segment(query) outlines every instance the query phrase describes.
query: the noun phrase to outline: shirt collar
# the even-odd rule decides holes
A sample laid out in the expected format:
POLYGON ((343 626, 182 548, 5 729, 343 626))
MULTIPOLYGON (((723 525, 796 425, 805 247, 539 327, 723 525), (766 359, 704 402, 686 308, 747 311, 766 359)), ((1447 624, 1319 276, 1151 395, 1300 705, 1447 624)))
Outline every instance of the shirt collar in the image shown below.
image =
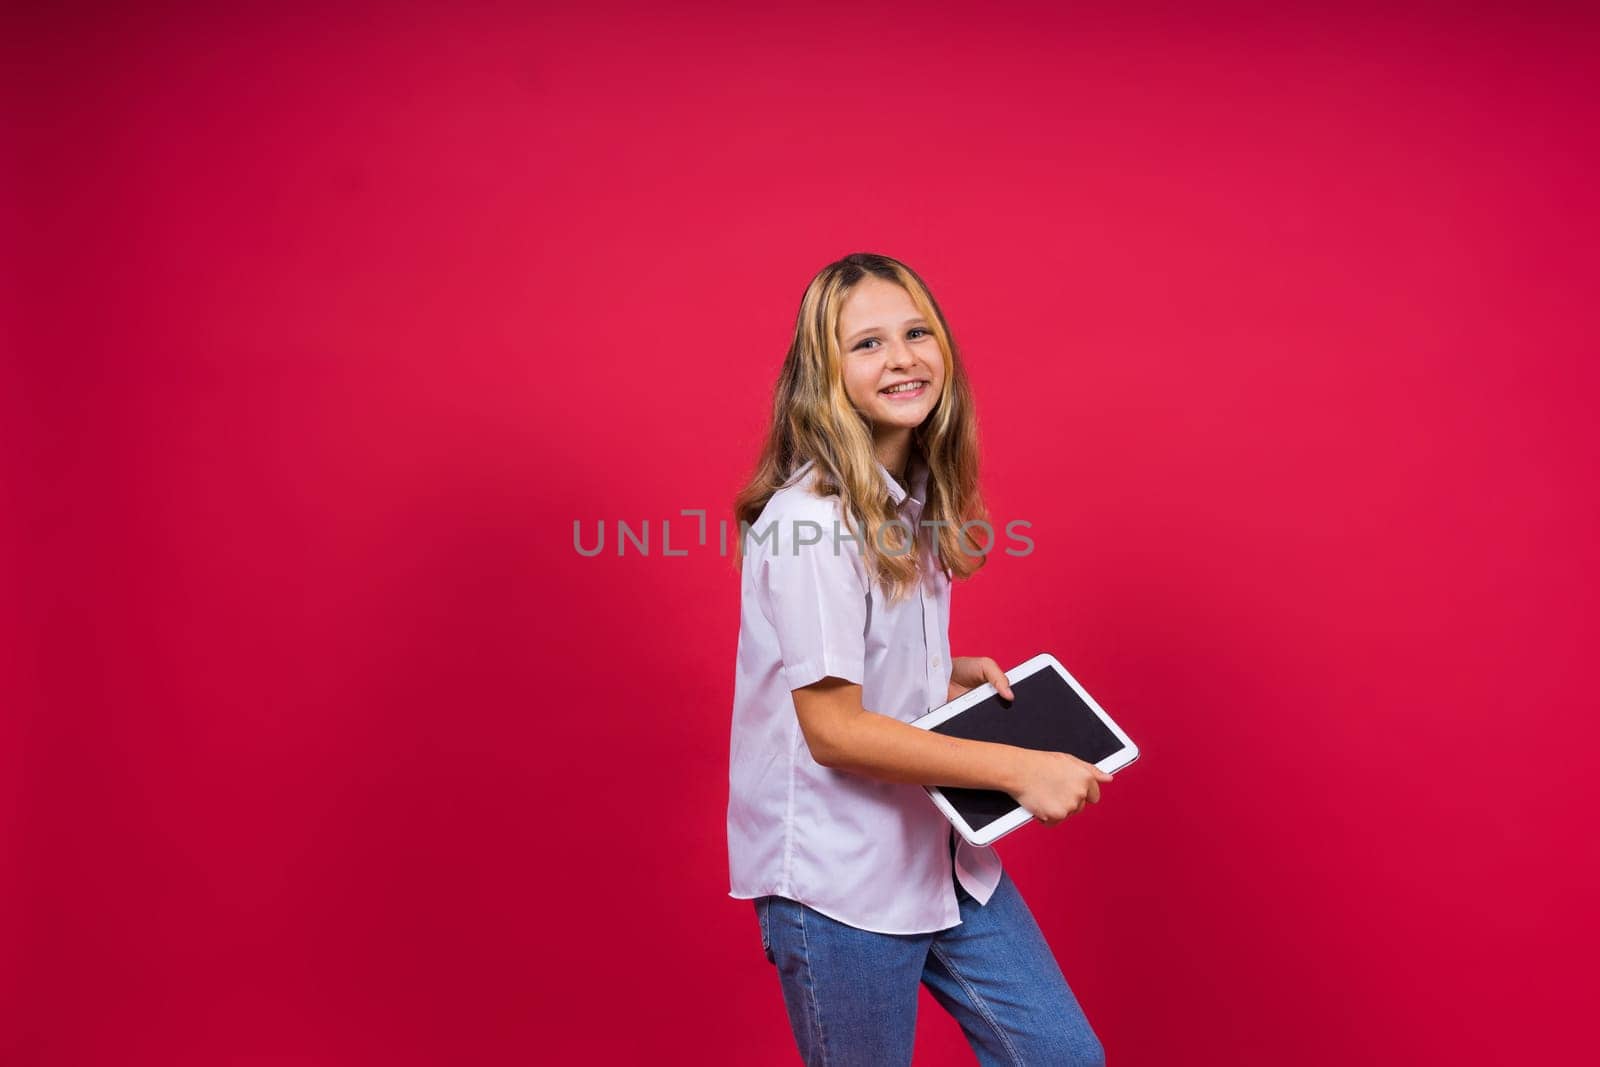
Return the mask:
MULTIPOLYGON (((909 498, 918 507, 924 505, 929 472, 927 466, 914 455, 908 461, 910 489, 909 498)), ((894 504, 898 507, 908 498, 907 489, 901 486, 883 464, 875 461, 878 470, 894 504)), ((791 483, 797 480, 814 465, 815 460, 806 460, 785 482, 791 483)))
POLYGON ((908 459, 908 471, 909 491, 899 483, 880 461, 876 464, 893 501, 897 507, 908 498, 919 507, 925 503, 925 495, 928 478, 928 468, 919 458, 914 455, 908 459))

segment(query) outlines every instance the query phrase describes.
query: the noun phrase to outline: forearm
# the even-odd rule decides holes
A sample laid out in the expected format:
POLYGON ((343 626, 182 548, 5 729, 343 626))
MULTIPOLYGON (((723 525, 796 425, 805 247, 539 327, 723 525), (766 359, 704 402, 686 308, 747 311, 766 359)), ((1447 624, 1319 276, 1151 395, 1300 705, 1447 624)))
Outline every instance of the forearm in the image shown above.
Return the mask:
POLYGON ((828 767, 886 781, 910 784, 995 789, 1015 794, 1022 750, 1010 745, 951 737, 911 725, 888 716, 865 709, 845 721, 831 747, 828 767))

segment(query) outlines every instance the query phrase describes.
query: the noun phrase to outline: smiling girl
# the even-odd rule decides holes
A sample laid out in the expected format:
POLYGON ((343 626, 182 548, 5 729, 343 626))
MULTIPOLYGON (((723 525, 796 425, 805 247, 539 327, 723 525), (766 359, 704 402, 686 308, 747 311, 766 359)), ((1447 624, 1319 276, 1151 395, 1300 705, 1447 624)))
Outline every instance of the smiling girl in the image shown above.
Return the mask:
POLYGON ((736 498, 736 517, 751 528, 734 555, 741 572, 741 611, 733 707, 727 828, 732 898, 753 900, 766 959, 776 967, 795 1040, 806 1064, 910 1064, 920 983, 956 1019, 982 1064, 1101 1064, 1104 1052, 1030 911, 993 850, 960 840, 921 786, 934 785, 1004 790, 1045 825, 1055 825, 1095 801, 1111 776, 1069 755, 943 736, 908 723, 985 681, 1010 699, 1008 682, 993 658, 949 656, 950 581, 971 576, 986 559, 961 524, 986 517, 977 484, 976 423, 971 393, 956 346, 934 297, 913 270, 890 257, 856 253, 822 269, 806 289, 775 393, 770 433, 752 481, 736 498))

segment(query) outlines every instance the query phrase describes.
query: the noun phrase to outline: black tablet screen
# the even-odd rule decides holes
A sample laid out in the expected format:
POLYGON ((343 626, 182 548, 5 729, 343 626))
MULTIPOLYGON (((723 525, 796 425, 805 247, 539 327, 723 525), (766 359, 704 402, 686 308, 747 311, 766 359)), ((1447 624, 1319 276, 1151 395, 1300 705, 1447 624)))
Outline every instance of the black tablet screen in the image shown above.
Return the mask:
MULTIPOLYGON (((947 736, 1015 745, 1027 748, 1064 752, 1093 764, 1122 749, 1124 745, 1056 670, 1046 667, 1011 685, 1015 700, 1007 702, 996 694, 930 729, 947 736)), ((975 831, 1016 809, 1018 801, 1003 791, 939 786, 940 791, 975 831)))

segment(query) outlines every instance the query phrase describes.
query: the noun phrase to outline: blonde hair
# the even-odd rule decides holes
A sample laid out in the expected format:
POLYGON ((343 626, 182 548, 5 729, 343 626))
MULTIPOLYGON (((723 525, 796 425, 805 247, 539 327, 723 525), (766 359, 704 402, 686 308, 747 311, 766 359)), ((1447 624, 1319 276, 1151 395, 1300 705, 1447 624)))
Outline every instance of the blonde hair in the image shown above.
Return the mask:
MULTIPOLYGON (((987 562, 962 525, 989 519, 978 486, 977 426, 972 396, 959 352, 931 290, 909 266, 887 256, 858 252, 828 265, 815 275, 802 296, 792 341, 775 385, 770 429, 753 476, 735 498, 736 527, 753 526, 770 498, 805 462, 814 460, 817 496, 839 495, 842 520, 858 541, 867 569, 895 602, 909 595, 918 579, 920 551, 907 551, 904 520, 898 519, 874 451, 871 426, 845 393, 838 329, 841 307, 854 286, 869 274, 902 287, 928 323, 944 359, 943 387, 933 410, 912 432, 912 452, 907 475, 919 460, 929 469, 921 523, 945 522, 938 526, 920 526, 912 535, 918 548, 930 548, 948 577, 967 578, 987 562)), ((737 537, 732 565, 741 566, 744 537, 737 537)))

